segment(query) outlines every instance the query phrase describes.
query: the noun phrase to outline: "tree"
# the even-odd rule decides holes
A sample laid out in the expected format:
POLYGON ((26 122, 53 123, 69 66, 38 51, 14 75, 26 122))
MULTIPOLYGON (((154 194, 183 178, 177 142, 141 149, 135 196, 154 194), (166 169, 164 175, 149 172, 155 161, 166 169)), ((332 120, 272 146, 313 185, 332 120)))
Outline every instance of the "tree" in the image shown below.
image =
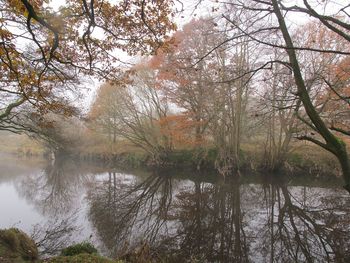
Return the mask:
POLYGON ((0 80, 0 129, 21 132, 25 127, 18 126, 14 116, 29 105, 41 116, 49 111, 70 114, 64 111, 67 99, 67 92, 76 90, 78 81, 83 75, 96 76, 105 79, 111 79, 115 77, 113 73, 118 70, 119 57, 115 55, 118 50, 124 51, 131 55, 139 53, 144 54, 151 52, 162 44, 162 39, 176 26, 170 20, 173 15, 171 0, 159 1, 139 0, 111 2, 98 0, 67 1, 56 11, 51 8, 49 0, 0 0, 0 80))
MULTIPOLYGON (((239 41, 242 37, 246 37, 260 45, 263 50, 269 47, 284 49, 288 57, 288 61, 271 60, 266 56, 261 58, 261 66, 251 71, 256 72, 266 68, 273 64, 282 64, 292 71, 297 91, 296 95, 299 97, 307 117, 303 121, 320 136, 320 139, 308 136, 300 136, 299 139, 310 141, 318 145, 336 156, 342 168, 345 184, 344 188, 350 192, 350 163, 345 144, 341 138, 331 131, 313 103, 300 64, 300 55, 299 51, 303 50, 305 51, 323 53, 330 53, 342 55, 349 55, 350 53, 346 46, 338 50, 336 45, 329 48, 306 46, 298 46, 293 39, 293 35, 287 24, 285 17, 289 12, 306 13, 316 18, 326 27, 340 36, 347 41, 349 41, 349 36, 348 31, 350 27, 348 20, 345 6, 339 7, 339 14, 343 12, 344 16, 336 16, 317 12, 315 8, 311 6, 307 0, 302 1, 305 7, 295 6, 288 6, 282 1, 273 0, 269 1, 252 0, 250 1, 234 1, 226 4, 224 10, 228 11, 223 14, 223 19, 231 24, 234 29, 231 33, 230 41, 239 41)), ((325 0, 324 5, 329 3, 325 0)), ((317 4, 319 8, 321 4, 317 4)))
POLYGON ((215 144, 218 150, 218 155, 216 165, 220 172, 225 175, 235 170, 239 171, 241 164, 241 142, 243 138, 244 127, 243 123, 245 119, 248 102, 249 92, 251 87, 250 82, 252 76, 248 73, 253 59, 248 57, 250 48, 249 42, 243 42, 225 49, 220 49, 216 55, 219 66, 219 76, 217 87, 218 99, 214 108, 215 115, 211 123, 211 131, 212 129, 215 144))
MULTIPOLYGON (((282 64, 273 64, 270 70, 264 72, 264 77, 263 81, 266 91, 262 107, 266 120, 269 124, 267 141, 265 149, 266 165, 273 170, 280 167, 286 158, 286 154, 291 150, 289 144, 293 136, 298 137, 306 136, 317 137, 316 133, 304 120, 308 118, 304 110, 300 110, 301 102, 297 94, 297 88, 291 71, 282 64)), ((298 57, 301 71, 305 79, 305 83, 311 100, 317 111, 322 117, 325 122, 329 125, 332 118, 341 108, 344 110, 344 102, 337 103, 337 107, 334 107, 334 99, 342 100, 339 98, 331 98, 330 94, 334 90, 343 93, 341 89, 341 81, 338 81, 334 70, 342 60, 342 55, 327 52, 323 53, 309 52, 305 50, 301 50, 298 57)), ((335 48, 340 49, 344 45, 346 41, 336 34, 326 28, 323 28, 321 23, 316 21, 307 22, 303 28, 298 28, 292 35, 294 42, 299 46, 306 46, 316 49, 330 49, 335 48)), ((275 60, 282 61, 286 59, 283 50, 272 49, 269 53, 275 53, 275 60)))
POLYGON ((57 114, 48 114, 45 118, 45 122, 32 123, 36 128, 26 132, 31 138, 38 140, 46 147, 46 149, 54 154, 56 158, 62 155, 77 154, 77 148, 81 145, 82 141, 82 135, 84 132, 85 128, 83 124, 79 119, 75 117, 71 117, 67 118, 57 114))
POLYGON ((171 139, 163 132, 167 123, 161 121, 166 119, 169 111, 167 101, 162 95, 156 87, 154 72, 141 63, 128 72, 126 77, 124 83, 112 84, 104 84, 99 90, 95 101, 90 111, 90 118, 107 133, 112 133, 115 138, 125 139, 149 154, 152 160, 158 163, 172 150, 173 146, 171 139))
POLYGON ((298 59, 294 49, 294 45, 287 27, 282 13, 278 3, 276 0, 272 0, 273 9, 278 21, 279 27, 282 33, 286 47, 286 51, 289 57, 289 62, 292 68, 296 85, 298 89, 298 95, 303 104, 305 110, 312 124, 313 129, 321 135, 324 140, 324 142, 315 139, 304 135, 301 139, 308 140, 320 146, 326 150, 334 154, 338 159, 342 168, 344 178, 346 185, 343 187, 350 192, 350 161, 347 152, 345 143, 341 139, 331 132, 316 110, 312 103, 301 72, 298 59))
POLYGON ((265 89, 263 98, 256 112, 257 117, 262 117, 267 129, 266 134, 266 141, 264 149, 264 165, 268 170, 275 171, 282 167, 287 158, 287 154, 291 151, 290 143, 293 137, 298 131, 298 122, 297 115, 299 114, 300 104, 300 100, 295 94, 295 87, 293 78, 290 74, 290 70, 281 65, 277 64, 272 66, 271 70, 265 73, 263 84, 265 89))
POLYGON ((350 76, 349 57, 345 58, 341 58, 335 61, 328 63, 325 67, 325 73, 320 76, 324 86, 324 88, 317 98, 320 105, 322 105, 322 115, 326 118, 328 127, 332 130, 343 136, 350 136, 350 125, 348 121, 350 112, 349 110, 350 102, 349 98, 350 92, 349 86, 350 80, 350 76))
POLYGON ((194 135, 197 145, 203 142, 208 123, 215 113, 211 111, 211 105, 215 99, 213 96, 215 90, 213 81, 215 68, 215 63, 211 60, 204 60, 198 61, 198 59, 204 56, 222 37, 216 30, 211 18, 193 20, 184 26, 182 30, 177 31, 172 37, 172 40, 166 49, 159 50, 156 56, 153 56, 149 63, 157 72, 157 79, 159 88, 162 89, 171 102, 175 104, 180 109, 184 116, 187 116, 193 124, 194 135))
MULTIPOLYGON (((158 72, 157 79, 160 87, 168 97, 170 101, 176 105, 180 113, 176 118, 180 127, 186 127, 183 131, 194 136, 194 144, 198 150, 203 150, 204 146, 208 141, 212 141, 219 151, 217 165, 220 171, 225 174, 231 172, 233 167, 239 168, 240 156, 240 145, 243 120, 247 103, 249 73, 243 78, 234 78, 243 74, 249 69, 248 49, 250 48, 247 42, 235 45, 219 45, 227 40, 227 32, 230 28, 218 29, 215 20, 209 17, 191 21, 174 34, 171 42, 165 50, 161 49, 156 56, 153 56, 149 63, 158 72), (192 132, 189 128, 192 122, 192 132), (212 50, 216 51, 209 55, 212 50)), ((173 121, 175 116, 171 116, 173 121)))
POLYGON ((93 124, 95 124, 97 130, 104 134, 107 134, 110 142, 116 143, 118 134, 118 129, 121 124, 118 120, 118 113, 120 109, 120 93, 116 90, 117 88, 116 86, 109 83, 105 83, 99 87, 97 95, 89 113, 89 118, 93 120, 93 124))

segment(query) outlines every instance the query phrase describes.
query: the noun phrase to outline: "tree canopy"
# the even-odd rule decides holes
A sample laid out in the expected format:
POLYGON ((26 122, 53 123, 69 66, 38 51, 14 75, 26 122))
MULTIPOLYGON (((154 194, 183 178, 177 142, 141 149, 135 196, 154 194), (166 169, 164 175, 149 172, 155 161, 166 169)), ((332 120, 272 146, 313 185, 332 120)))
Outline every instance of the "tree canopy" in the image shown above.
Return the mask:
POLYGON ((149 1, 143 0, 110 2, 97 0, 67 1, 55 11, 51 6, 51 1, 47 0, 0 0, 0 93, 1 99, 0 112, 0 129, 16 131, 25 129, 18 119, 20 110, 29 106, 34 113, 42 116, 49 111, 61 113, 68 115, 72 114, 72 108, 67 107, 69 99, 69 92, 73 93, 78 91, 77 87, 84 75, 93 76, 103 79, 115 79, 118 74, 120 58, 118 52, 123 51, 130 55, 151 53, 162 44, 168 33, 176 28, 172 20, 173 12, 172 7, 173 1, 149 1))

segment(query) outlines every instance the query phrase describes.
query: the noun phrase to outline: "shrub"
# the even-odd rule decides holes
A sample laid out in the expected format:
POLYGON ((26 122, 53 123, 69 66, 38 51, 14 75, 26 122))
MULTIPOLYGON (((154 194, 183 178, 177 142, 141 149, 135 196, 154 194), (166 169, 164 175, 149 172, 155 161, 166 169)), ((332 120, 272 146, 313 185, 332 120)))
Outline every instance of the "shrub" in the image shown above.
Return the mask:
POLYGON ((8 248, 12 250, 13 251, 17 251, 19 247, 19 240, 17 234, 17 230, 13 228, 9 229, 0 231, 0 236, 1 240, 7 244, 8 248))
POLYGON ((97 254, 98 252, 96 248, 90 243, 86 242, 82 242, 84 243, 79 243, 68 247, 62 250, 61 255, 64 256, 71 256, 85 253, 88 254, 97 254))
POLYGON ((11 260, 8 262, 22 262, 19 260, 36 260, 38 257, 38 251, 36 245, 32 239, 28 237, 25 233, 16 228, 12 228, 8 229, 0 230, 0 253, 3 258, 11 260))
POLYGON ((78 254, 80 255, 68 256, 60 256, 51 258, 44 261, 42 262, 45 263, 123 263, 123 261, 116 261, 94 254, 78 254))

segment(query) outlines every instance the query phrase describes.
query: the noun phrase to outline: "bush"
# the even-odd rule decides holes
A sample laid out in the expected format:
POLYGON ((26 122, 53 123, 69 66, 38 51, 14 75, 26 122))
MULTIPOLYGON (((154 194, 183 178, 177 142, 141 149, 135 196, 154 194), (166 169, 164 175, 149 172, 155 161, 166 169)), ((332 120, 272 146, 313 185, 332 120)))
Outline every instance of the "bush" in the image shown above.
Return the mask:
POLYGON ((192 164, 194 159, 194 157, 193 150, 181 149, 183 150, 177 150, 172 152, 168 154, 167 159, 166 161, 171 164, 174 165, 178 165, 187 166, 192 164))
POLYGON ((67 256, 60 256, 51 258, 44 261, 42 262, 45 263, 123 263, 123 261, 114 261, 110 259, 94 254, 79 254, 81 255, 67 256))
POLYGON ((17 251, 19 247, 19 240, 17 236, 17 230, 13 228, 9 229, 0 231, 0 237, 1 239, 8 247, 10 249, 13 251, 17 251))
POLYGON ((33 261, 38 259, 38 251, 36 245, 32 239, 28 237, 25 233, 16 228, 12 228, 8 229, 0 230, 0 255, 4 262, 22 262, 28 260, 33 261))
POLYGON ((61 255, 64 256, 71 256, 85 253, 88 254, 97 254, 98 252, 96 248, 90 243, 86 242, 81 243, 77 244, 68 247, 62 250, 61 255))

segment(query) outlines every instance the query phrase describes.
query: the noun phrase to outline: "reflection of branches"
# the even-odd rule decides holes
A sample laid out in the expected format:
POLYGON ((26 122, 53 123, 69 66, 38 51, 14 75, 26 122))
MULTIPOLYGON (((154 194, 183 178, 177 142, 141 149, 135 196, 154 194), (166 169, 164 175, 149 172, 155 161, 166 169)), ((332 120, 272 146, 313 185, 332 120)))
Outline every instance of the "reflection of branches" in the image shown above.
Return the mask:
POLYGON ((315 188, 287 187, 282 184, 273 184, 265 187, 242 185, 236 182, 221 184, 211 184, 197 181, 189 183, 189 187, 178 188, 171 177, 163 176, 151 176, 139 183, 135 183, 127 177, 113 172, 89 192, 90 208, 89 215, 106 249, 115 256, 124 252, 128 255, 143 240, 154 258, 167 259, 172 262, 185 262, 187 258, 210 262, 241 262, 260 261, 262 257, 271 262, 314 262, 335 261, 346 262, 345 258, 348 254, 349 241, 347 237, 349 233, 348 221, 350 212, 349 200, 338 194, 333 197, 331 190, 315 188))
POLYGON ((124 185, 117 176, 116 173, 109 173, 109 178, 91 192, 88 197, 91 203, 90 216, 95 225, 104 244, 113 253, 118 254, 117 248, 121 249, 132 236, 135 243, 130 245, 133 246, 137 241, 144 239, 151 243, 155 242, 158 234, 162 231, 166 231, 164 224, 167 218, 167 214, 171 203, 172 193, 172 181, 170 177, 160 176, 151 176, 141 183, 137 185, 124 185))
POLYGON ((37 206, 41 208, 42 212, 56 215, 59 213, 69 212, 74 204, 73 200, 79 196, 79 190, 87 179, 79 169, 80 168, 73 161, 64 159, 57 159, 54 164, 50 164, 46 167, 41 175, 34 174, 27 177, 21 182, 21 189, 20 193, 30 200, 37 206))
POLYGON ((35 242, 40 251, 44 255, 54 255, 56 254, 69 244, 73 243, 72 242, 72 238, 73 234, 76 234, 79 230, 75 223, 77 219, 77 211, 62 219, 56 218, 47 222, 44 224, 36 224, 33 228, 32 232, 31 237, 35 242))
POLYGON ((239 184, 230 185, 230 187, 215 185, 210 185, 195 183, 194 192, 190 193, 183 192, 178 196, 179 200, 177 204, 178 213, 177 215, 182 227, 178 229, 177 237, 180 250, 178 253, 180 258, 187 258, 194 256, 197 258, 205 258, 206 260, 218 262, 248 262, 248 250, 247 239, 243 223, 243 215, 241 210, 240 189, 239 184))
POLYGON ((313 193, 308 194, 305 187, 303 193, 292 194, 292 190, 283 185, 272 185, 265 188, 265 196, 267 208, 269 212, 265 235, 264 240, 270 240, 270 242, 263 242, 263 250, 268 253, 269 250, 271 260, 287 262, 291 261, 298 262, 302 261, 309 262, 331 262, 335 261, 344 262, 347 251, 343 249, 349 246, 348 236, 349 232, 349 228, 347 224, 349 212, 350 213, 348 201, 340 198, 335 199, 331 197, 323 198, 313 193))

